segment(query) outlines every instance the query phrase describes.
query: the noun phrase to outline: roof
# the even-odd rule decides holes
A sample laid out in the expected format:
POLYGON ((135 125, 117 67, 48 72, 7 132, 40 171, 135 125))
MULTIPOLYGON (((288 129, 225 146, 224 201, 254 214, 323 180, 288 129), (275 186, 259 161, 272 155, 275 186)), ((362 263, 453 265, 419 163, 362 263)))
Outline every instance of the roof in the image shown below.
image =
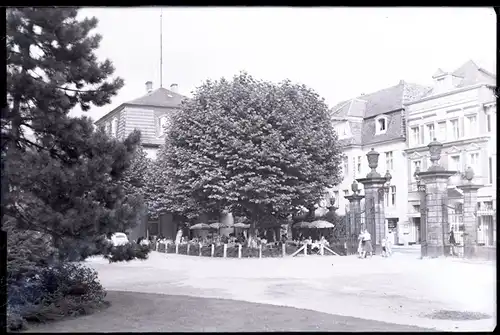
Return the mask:
MULTIPOLYGON (((481 83, 496 85, 496 75, 476 64, 473 60, 469 60, 454 71, 450 73, 445 72, 439 68, 437 73, 442 72, 442 75, 449 74, 455 77, 459 77, 459 82, 453 87, 458 88, 465 87, 481 83)), ((428 92, 427 96, 436 93, 432 90, 428 92)), ((432 78, 438 77, 436 74, 432 78)))
POLYGON ((333 116, 340 117, 354 116, 366 118, 370 118, 379 115, 402 109, 404 103, 421 97, 427 93, 430 89, 430 88, 415 84, 408 83, 402 80, 397 85, 368 94, 359 96, 353 99, 341 102, 332 109, 333 113, 333 116))
POLYGON ((127 102, 123 103, 111 111, 107 113, 95 122, 95 124, 99 122, 110 114, 126 106, 148 106, 157 107, 178 108, 182 102, 186 97, 180 94, 164 88, 159 88, 143 96, 127 102))

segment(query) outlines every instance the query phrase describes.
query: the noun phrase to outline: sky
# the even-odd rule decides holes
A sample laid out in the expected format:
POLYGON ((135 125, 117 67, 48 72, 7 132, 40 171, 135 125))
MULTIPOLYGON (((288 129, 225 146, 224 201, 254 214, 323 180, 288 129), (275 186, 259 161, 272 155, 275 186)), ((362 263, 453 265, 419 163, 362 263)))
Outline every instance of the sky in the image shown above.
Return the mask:
POLYGON ((432 86, 432 76, 438 68, 451 72, 470 59, 491 71, 496 70, 496 16, 493 8, 447 8, 443 7, 417 8, 274 7, 249 8, 239 7, 150 7, 90 8, 80 10, 79 17, 97 17, 100 23, 95 31, 104 37, 97 52, 99 60, 110 59, 116 67, 115 74, 125 79, 125 85, 110 105, 93 108, 85 114, 76 108, 71 115, 87 115, 96 120, 121 104, 146 94, 145 81, 153 81, 153 89, 160 87, 160 12, 163 16, 163 87, 169 88, 172 83, 177 83, 179 92, 187 96, 207 79, 230 78, 244 70, 256 78, 278 82, 286 79, 312 87, 332 108, 337 102, 398 84, 400 80, 432 86))

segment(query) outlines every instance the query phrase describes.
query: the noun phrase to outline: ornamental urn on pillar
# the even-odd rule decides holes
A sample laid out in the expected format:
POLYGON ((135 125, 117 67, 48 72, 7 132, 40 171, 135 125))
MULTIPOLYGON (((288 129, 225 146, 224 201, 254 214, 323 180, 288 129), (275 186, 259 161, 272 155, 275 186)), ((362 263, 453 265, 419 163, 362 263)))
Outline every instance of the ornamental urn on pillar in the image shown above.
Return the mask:
POLYGON ((374 148, 372 148, 366 155, 368 160, 368 164, 371 169, 367 176, 368 178, 379 177, 380 177, 380 174, 375 170, 378 166, 379 153, 374 150, 374 148))
POLYGON ((360 192, 359 187, 359 186, 356 180, 355 179, 351 185, 351 188, 353 192, 354 195, 356 195, 360 192))
POLYGON ((441 153, 443 145, 443 144, 439 142, 438 142, 435 137, 432 142, 428 144, 429 152, 430 150, 430 160, 432 164, 428 171, 444 170, 444 166, 443 168, 439 163, 439 161, 441 157, 441 153))
POLYGON ((464 174, 464 179, 466 179, 471 184, 474 177, 475 174, 472 168, 469 166, 466 170, 464 174))

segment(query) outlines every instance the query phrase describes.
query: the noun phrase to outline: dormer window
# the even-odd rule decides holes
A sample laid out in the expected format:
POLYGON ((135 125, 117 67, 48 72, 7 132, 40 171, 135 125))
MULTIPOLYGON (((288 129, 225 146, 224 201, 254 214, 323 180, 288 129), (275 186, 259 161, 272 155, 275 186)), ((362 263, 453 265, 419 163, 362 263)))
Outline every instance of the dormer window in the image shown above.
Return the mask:
POLYGON ((387 130, 387 119, 385 116, 381 116, 376 119, 376 134, 384 134, 387 130))
POLYGON ((339 139, 341 139, 349 137, 349 131, 348 127, 349 127, 347 122, 344 122, 336 126, 336 131, 338 135, 339 139))

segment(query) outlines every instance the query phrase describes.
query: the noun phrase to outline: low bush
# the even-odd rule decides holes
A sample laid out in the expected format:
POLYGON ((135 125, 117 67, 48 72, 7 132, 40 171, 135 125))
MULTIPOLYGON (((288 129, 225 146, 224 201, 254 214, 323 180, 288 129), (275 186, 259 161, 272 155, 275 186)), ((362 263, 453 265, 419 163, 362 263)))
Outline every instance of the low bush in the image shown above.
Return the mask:
POLYGON ((148 255, 151 250, 150 246, 144 245, 140 245, 134 242, 123 245, 117 246, 109 246, 106 251, 102 253, 106 259, 108 259, 110 263, 114 262, 125 261, 130 261, 136 259, 140 259, 144 260, 148 258, 148 255))
POLYGON ((227 248, 227 257, 236 258, 238 257, 238 245, 230 247, 227 248))
POLYGON ((259 248, 255 248, 243 247, 242 250, 242 258, 254 258, 254 257, 258 258, 259 256, 259 248))
POLYGON ((178 253, 183 255, 187 255, 187 244, 179 244, 178 247, 178 253))
POLYGON ((215 246, 214 251, 214 257, 223 257, 223 252, 224 246, 222 245, 218 245, 220 246, 215 246))
POLYGON ((206 256, 210 257, 211 255, 211 245, 206 245, 208 246, 202 246, 201 250, 202 252, 202 256, 206 256))
POLYGON ((43 322, 60 319, 65 316, 73 316, 89 314, 97 308, 108 306, 104 300, 106 293, 98 281, 97 274, 93 269, 73 263, 64 263, 42 269, 36 274, 16 280, 9 276, 7 289, 8 302, 8 318, 9 330, 14 331, 22 330, 26 326, 26 322, 43 322))
POLYGON ((280 244, 277 245, 273 244, 269 244, 271 245, 266 245, 262 247, 262 256, 263 258, 276 257, 282 257, 282 248, 280 244))
POLYGON ((166 253, 175 253, 175 244, 171 243, 169 243, 168 245, 167 243, 166 249, 166 253))
POLYGON ((198 243, 192 243, 190 246, 190 250, 189 255, 198 256, 199 256, 200 251, 200 247, 198 243))

